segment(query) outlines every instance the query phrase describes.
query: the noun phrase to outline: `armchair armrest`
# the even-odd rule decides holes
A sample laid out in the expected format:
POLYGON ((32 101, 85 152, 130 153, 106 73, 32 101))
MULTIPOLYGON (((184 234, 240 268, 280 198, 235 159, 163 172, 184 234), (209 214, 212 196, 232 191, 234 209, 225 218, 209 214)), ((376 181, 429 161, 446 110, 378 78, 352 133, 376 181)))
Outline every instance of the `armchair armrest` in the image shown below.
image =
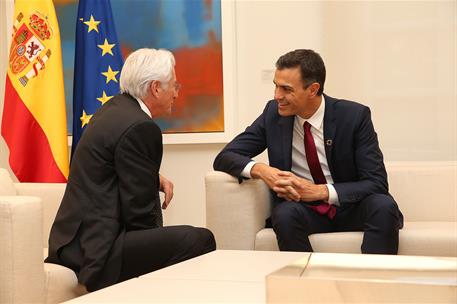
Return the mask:
POLYGON ((42 245, 43 249, 48 247, 48 240, 51 227, 65 191, 66 187, 66 183, 14 183, 14 187, 16 188, 17 195, 26 196, 35 196, 40 198, 42 203, 42 215, 43 213, 42 222, 43 232, 42 245))
POLYGON ((218 249, 237 249, 254 250, 256 234, 265 226, 265 220, 270 215, 271 201, 271 196, 267 186, 262 180, 254 179, 246 180, 239 184, 238 179, 228 174, 218 171, 212 171, 207 173, 205 177, 206 195, 206 223, 208 228, 214 233, 218 249))
POLYGON ((0 196, 0 303, 20 303, 43 302, 45 289, 44 284, 45 280, 44 273, 42 238, 42 214, 41 201, 39 197, 16 196, 0 196))

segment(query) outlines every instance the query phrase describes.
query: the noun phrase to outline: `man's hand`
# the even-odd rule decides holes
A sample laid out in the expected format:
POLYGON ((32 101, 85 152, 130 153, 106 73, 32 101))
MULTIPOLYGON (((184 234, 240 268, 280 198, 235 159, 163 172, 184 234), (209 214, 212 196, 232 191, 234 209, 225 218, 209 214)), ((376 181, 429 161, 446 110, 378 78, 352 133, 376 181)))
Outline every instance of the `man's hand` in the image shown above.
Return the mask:
POLYGON ((282 174, 291 173, 286 171, 282 171, 278 169, 262 163, 256 163, 251 170, 251 176, 254 178, 259 178, 263 180, 267 185, 271 189, 277 193, 279 197, 286 198, 288 200, 292 200, 299 201, 299 195, 296 191, 291 185, 287 185, 283 187, 277 186, 277 182, 282 178, 282 174), (282 196, 284 192, 289 194, 287 198, 283 196, 282 196))
POLYGON ((273 189, 278 195, 278 196, 287 200, 296 201, 302 201, 307 202, 318 201, 322 200, 327 202, 329 198, 328 187, 324 184, 319 184, 317 185, 307 180, 297 176, 291 172, 282 171, 278 173, 279 179, 275 183, 273 189), (293 191, 290 191, 292 187, 293 191))
POLYGON ((279 179, 279 172, 281 172, 279 169, 272 167, 263 163, 256 163, 251 169, 251 176, 254 178, 259 178, 263 180, 267 185, 271 190, 275 186, 275 182, 279 179))
POLYGON ((160 187, 159 190, 165 194, 165 199, 162 205, 162 209, 166 209, 173 197, 173 190, 174 186, 172 182, 167 179, 163 176, 159 174, 160 183, 160 187))

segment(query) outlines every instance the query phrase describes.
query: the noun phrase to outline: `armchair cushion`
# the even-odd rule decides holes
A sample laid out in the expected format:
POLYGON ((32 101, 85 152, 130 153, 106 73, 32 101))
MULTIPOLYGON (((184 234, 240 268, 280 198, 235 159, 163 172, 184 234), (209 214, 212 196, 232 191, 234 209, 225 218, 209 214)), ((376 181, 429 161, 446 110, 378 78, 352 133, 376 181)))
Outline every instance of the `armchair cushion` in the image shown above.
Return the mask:
MULTIPOLYGON (((415 255, 446 256, 453 257, 457 256, 457 222, 405 222, 405 227, 400 232, 399 255, 415 255)), ((363 232, 335 232, 333 233, 324 233, 314 234, 309 236, 310 242, 315 252, 350 253, 360 253, 360 246, 362 242, 363 232)), ((276 235, 272 229, 262 229, 256 234, 254 250, 275 251, 279 250, 276 239, 276 235)))
MULTIPOLYGON (((75 274, 71 269, 64 267, 60 265, 48 263, 44 263, 44 267, 46 280, 45 283, 46 295, 45 303, 57 303, 68 300, 86 294, 87 292, 84 286, 78 283, 77 278, 75 274)), ((46 257, 47 255, 47 249, 46 251, 46 257)))

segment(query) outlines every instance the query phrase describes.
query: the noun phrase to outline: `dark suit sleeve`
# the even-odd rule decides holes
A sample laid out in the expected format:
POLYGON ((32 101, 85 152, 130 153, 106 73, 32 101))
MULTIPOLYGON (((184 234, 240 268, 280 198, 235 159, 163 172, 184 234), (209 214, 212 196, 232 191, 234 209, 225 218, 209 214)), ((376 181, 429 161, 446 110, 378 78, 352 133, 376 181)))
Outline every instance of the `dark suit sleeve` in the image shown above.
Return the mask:
POLYGON ((157 210, 160 210, 160 202, 158 193, 159 189, 159 172, 162 154, 162 138, 160 130, 152 120, 137 123, 128 129, 121 138, 116 148, 115 155, 115 168, 118 178, 122 217, 127 231, 132 230, 154 228, 156 227, 156 222, 157 210))
POLYGON ((241 172, 250 161, 252 161, 252 158, 263 152, 267 146, 265 131, 265 121, 268 108, 271 104, 270 101, 266 106, 263 113, 243 132, 237 136, 229 143, 225 147, 216 157, 213 166, 214 170, 225 172, 241 179, 241 172))
POLYGON ((337 183, 334 184, 340 203, 344 203, 359 202, 367 196, 375 193, 382 194, 388 194, 388 188, 387 175, 384 164, 382 152, 380 150, 376 132, 375 132, 371 118, 371 113, 368 107, 364 107, 356 121, 359 121, 354 134, 354 159, 358 177, 356 181, 337 183))

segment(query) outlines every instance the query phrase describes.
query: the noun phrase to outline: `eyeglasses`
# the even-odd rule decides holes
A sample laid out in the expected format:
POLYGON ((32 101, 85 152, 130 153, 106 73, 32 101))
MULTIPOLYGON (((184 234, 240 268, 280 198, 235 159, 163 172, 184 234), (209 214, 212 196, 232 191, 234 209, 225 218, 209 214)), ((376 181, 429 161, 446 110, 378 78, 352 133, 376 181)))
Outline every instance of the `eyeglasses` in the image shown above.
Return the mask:
MULTIPOLYGON (((177 82, 176 81, 173 85, 173 89, 177 92, 181 89, 182 86, 181 83, 177 82)), ((161 87, 165 90, 167 90, 169 86, 169 83, 166 83, 160 82, 161 87)))

